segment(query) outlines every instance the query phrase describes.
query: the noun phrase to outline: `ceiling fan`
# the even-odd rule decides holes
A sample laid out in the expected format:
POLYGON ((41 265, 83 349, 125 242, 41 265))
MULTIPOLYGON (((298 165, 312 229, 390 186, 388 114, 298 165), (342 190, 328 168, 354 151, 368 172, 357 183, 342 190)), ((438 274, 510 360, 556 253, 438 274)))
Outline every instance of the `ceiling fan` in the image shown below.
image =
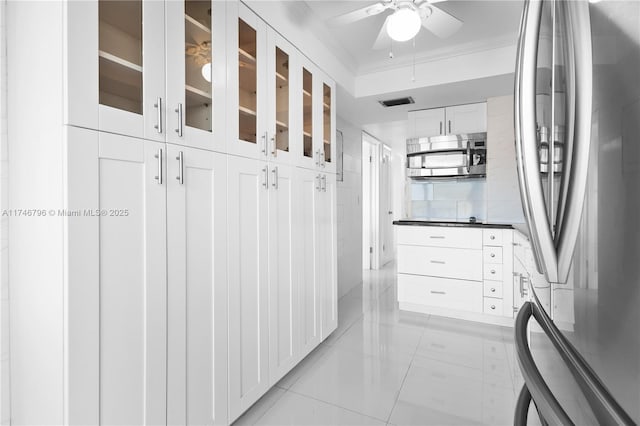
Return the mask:
POLYGON ((451 36, 462 26, 463 22, 452 15, 433 5, 444 0, 383 0, 374 4, 331 18, 327 23, 331 26, 339 26, 349 24, 390 10, 394 11, 386 19, 373 46, 374 50, 388 47, 391 40, 403 42, 412 39, 419 31, 421 26, 425 28, 440 38, 445 38, 451 36))

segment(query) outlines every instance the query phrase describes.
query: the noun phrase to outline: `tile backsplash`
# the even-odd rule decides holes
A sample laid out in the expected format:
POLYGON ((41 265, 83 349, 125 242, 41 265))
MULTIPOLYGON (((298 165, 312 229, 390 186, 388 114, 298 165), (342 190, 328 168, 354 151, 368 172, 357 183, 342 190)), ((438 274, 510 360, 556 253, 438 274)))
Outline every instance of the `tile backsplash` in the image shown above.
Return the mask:
POLYGON ((428 181, 422 182, 414 181, 410 183, 411 200, 409 217, 433 220, 468 220, 472 215, 479 221, 486 220, 486 184, 484 179, 469 179, 456 181, 428 181))

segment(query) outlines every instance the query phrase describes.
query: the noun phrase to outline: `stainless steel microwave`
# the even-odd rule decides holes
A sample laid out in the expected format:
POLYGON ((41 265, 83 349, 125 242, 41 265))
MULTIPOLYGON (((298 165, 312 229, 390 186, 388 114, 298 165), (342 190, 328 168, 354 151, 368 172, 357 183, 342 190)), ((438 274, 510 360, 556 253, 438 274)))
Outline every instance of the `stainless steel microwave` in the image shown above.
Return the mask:
POLYGON ((414 179, 459 178, 482 177, 486 176, 486 133, 466 134, 439 136, 424 138, 407 139, 407 176, 414 179))

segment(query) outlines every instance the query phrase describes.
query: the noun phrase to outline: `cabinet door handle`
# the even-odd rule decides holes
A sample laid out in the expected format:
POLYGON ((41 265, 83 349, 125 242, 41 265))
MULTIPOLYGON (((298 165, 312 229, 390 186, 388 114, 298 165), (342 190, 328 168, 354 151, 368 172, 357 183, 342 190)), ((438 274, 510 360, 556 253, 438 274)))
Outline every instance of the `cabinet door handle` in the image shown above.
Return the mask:
POLYGON ((158 182, 159 186, 163 184, 163 175, 162 171, 163 167, 163 150, 159 149, 157 153, 154 157, 157 159, 157 163, 158 175, 155 176, 155 178, 158 182))
POLYGON ((182 103, 178 103, 178 107, 174 111, 178 114, 178 126, 175 130, 179 137, 183 137, 183 105, 182 103))
POLYGON ((268 189, 268 168, 269 167, 265 166, 262 171, 263 171, 263 179, 264 179, 263 183, 263 187, 266 189, 268 189))
POLYGON ((439 123, 439 134, 442 135, 443 133, 443 123, 441 120, 439 123))
POLYGON ((325 155, 324 150, 321 150, 319 151, 320 155, 320 166, 324 168, 325 166, 325 155))
POLYGON ((277 191, 278 187, 278 168, 277 166, 273 168, 272 172, 273 176, 273 180, 272 185, 277 191))
POLYGON ((160 135, 163 131, 162 126, 162 99, 161 97, 157 97, 156 104, 155 102, 154 106, 157 110, 157 123, 154 127, 160 135))
POLYGON ((528 282, 528 278, 523 275, 520 275, 519 280, 519 287, 521 299, 528 295, 528 289, 525 289, 524 283, 527 282, 528 282))
POLYGON ((318 149, 315 153, 316 155, 316 159, 315 163, 318 167, 320 163, 320 152, 318 149))
POLYGON ((275 157, 277 156, 277 152, 276 141, 275 135, 273 135, 270 139, 272 147, 271 154, 275 157))
POLYGON ((261 138, 262 144, 262 148, 261 150, 264 155, 267 155, 267 148, 266 143, 267 145, 267 139, 268 135, 265 131, 261 138))
POLYGON ((319 191, 321 190, 321 177, 322 176, 318 175, 316 177, 316 190, 319 191))
POLYGON ((184 183, 184 168, 183 153, 181 150, 176 158, 177 161, 178 159, 178 175, 176 178, 182 186, 184 183))
POLYGON ((451 134, 451 120, 448 120, 448 133, 451 134))

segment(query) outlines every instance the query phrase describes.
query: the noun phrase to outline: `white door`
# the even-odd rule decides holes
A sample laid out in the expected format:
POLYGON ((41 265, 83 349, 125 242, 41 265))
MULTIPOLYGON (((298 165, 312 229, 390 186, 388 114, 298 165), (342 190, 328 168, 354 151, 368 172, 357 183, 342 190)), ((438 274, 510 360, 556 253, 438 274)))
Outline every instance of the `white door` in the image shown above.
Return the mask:
POLYGON ((296 88, 300 77, 299 68, 299 53, 291 44, 271 28, 267 30, 267 63, 268 111, 268 155, 269 161, 281 164, 292 164, 294 154, 294 138, 300 131, 301 121, 296 119, 294 112, 299 111, 302 105, 302 99, 297 94, 296 88))
POLYGON ((267 60, 266 23, 253 13, 242 2, 225 2, 227 10, 227 47, 228 51, 227 94, 227 112, 228 140, 227 149, 229 153, 259 159, 266 159, 268 150, 267 119, 267 89, 266 64, 267 60))
POLYGON ((468 104, 449 107, 446 108, 447 134, 459 134, 485 132, 487 131, 486 116, 486 103, 482 103, 468 104))
POLYGON ((229 155, 228 160, 228 195, 227 199, 228 231, 229 347, 229 421, 234 420, 265 393, 269 386, 268 367, 269 362, 268 341, 269 337, 268 292, 268 210, 268 184, 269 172, 266 162, 229 155))
POLYGON ((322 315, 321 330, 322 340, 326 339, 337 327, 338 320, 337 315, 337 221, 336 198, 336 176, 332 174, 322 174, 321 179, 318 207, 319 212, 318 223, 318 229, 319 241, 317 245, 319 257, 318 262, 318 278, 321 285, 320 291, 322 315))
POLYGON ((316 225, 318 213, 318 194, 320 186, 319 174, 315 171, 301 168, 297 168, 294 172, 295 190, 295 198, 293 228, 295 249, 294 254, 294 260, 299 291, 299 312, 301 357, 305 356, 321 342, 321 326, 320 293, 318 276, 317 272, 316 255, 319 240, 316 225))
POLYGON ((226 229, 227 161, 225 155, 187 147, 167 145, 168 296, 168 424, 179 425, 201 425, 226 424, 227 394, 227 324, 226 229))
POLYGON ((165 144, 106 133, 96 133, 85 129, 69 128, 67 144, 67 178, 70 185, 66 196, 70 204, 84 209, 82 215, 68 220, 67 256, 68 260, 67 295, 69 382, 69 417, 82 423, 155 425, 166 423, 167 278, 166 273, 166 191, 164 168, 165 144))
POLYGON ((225 104, 224 92, 226 81, 226 65, 225 2, 195 0, 173 1, 164 2, 167 20, 166 33, 167 112, 167 141, 177 144, 211 150, 224 151, 224 122, 225 104))
POLYGON ((445 108, 436 108, 432 109, 413 111, 409 113, 409 123, 408 138, 414 138, 429 137, 443 135, 445 134, 445 108))
POLYGON ((294 191, 292 170, 291 166, 279 164, 270 164, 269 213, 269 250, 268 254, 269 266, 269 354, 269 367, 270 383, 274 384, 290 370, 298 360, 299 350, 299 321, 298 288, 299 282, 296 278, 294 270, 294 248, 293 244, 294 232, 293 226, 294 204, 296 200, 293 196, 294 191))
POLYGON ((381 239, 380 244, 381 261, 380 264, 383 265, 393 259, 393 216, 392 205, 393 207, 392 192, 391 152, 388 147, 384 146, 380 174, 380 211, 379 215, 380 219, 380 234, 381 239))
POLYGON ((66 3, 67 30, 65 37, 67 64, 65 71, 65 124, 160 141, 165 141, 165 111, 164 14, 164 2, 152 1, 90 1, 66 3))

